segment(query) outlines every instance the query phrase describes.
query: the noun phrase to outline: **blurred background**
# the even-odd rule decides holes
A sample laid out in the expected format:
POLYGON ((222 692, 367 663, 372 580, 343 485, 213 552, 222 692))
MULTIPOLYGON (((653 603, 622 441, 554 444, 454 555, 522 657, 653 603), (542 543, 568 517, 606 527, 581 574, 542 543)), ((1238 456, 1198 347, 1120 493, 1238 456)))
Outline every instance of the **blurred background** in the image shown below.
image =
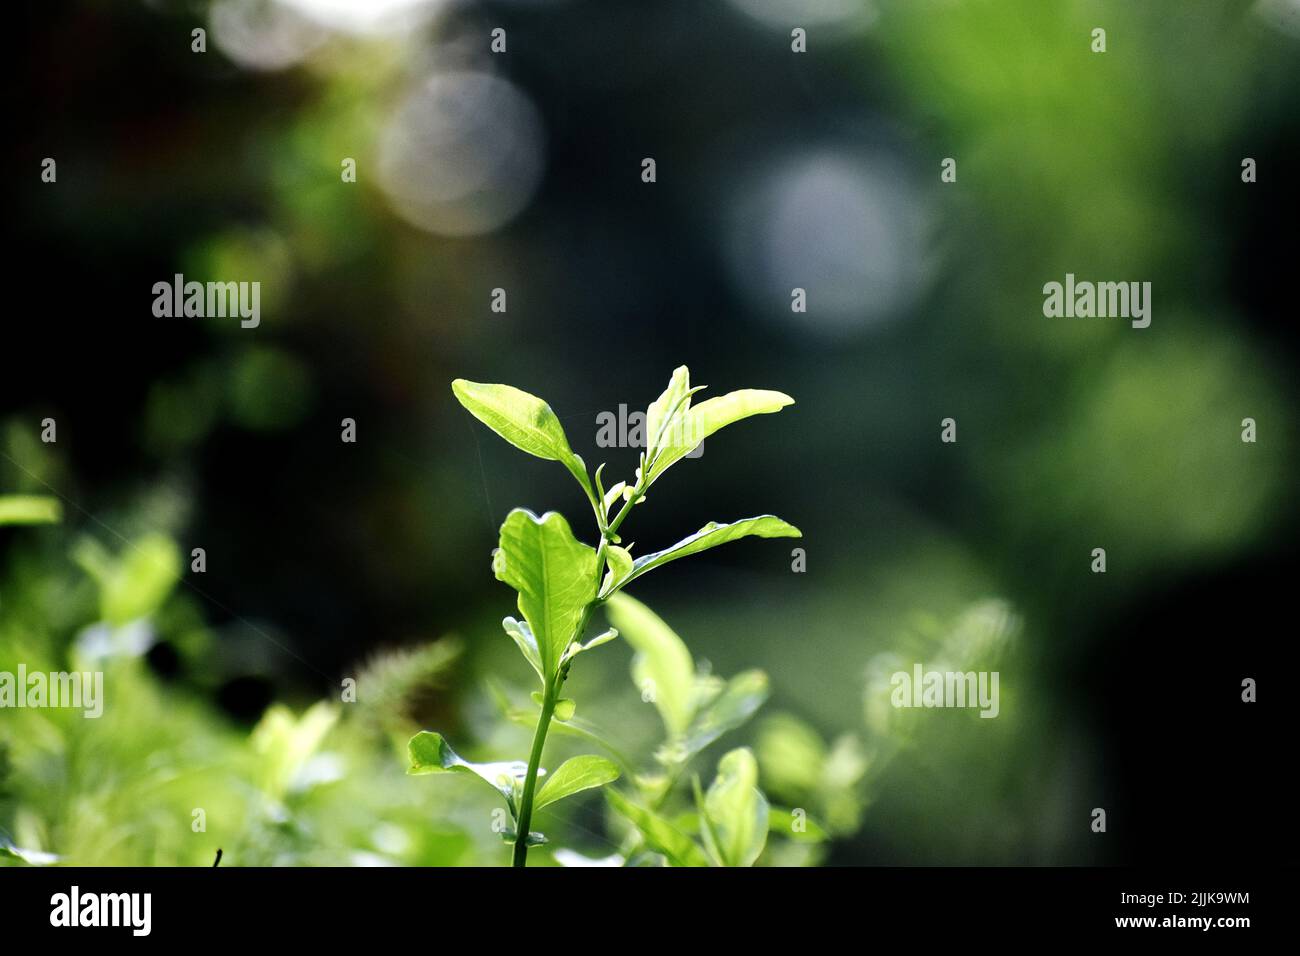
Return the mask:
MULTIPOLYGON (((795 854, 774 843, 763 862, 850 864, 1089 864, 1296 859, 1282 675, 1294 672, 1296 293, 1300 72, 1300 5, 1292 0, 1106 2, 1019 0, 463 0, 121 0, 22 5, 12 66, 8 279, 21 296, 0 338, 0 494, 56 496, 61 521, 0 528, 0 669, 105 669, 103 718, 53 711, 0 711, 0 839, 12 863, 205 864, 224 846, 228 864, 501 864, 507 857, 473 782, 405 777, 403 743, 413 729, 434 728, 478 760, 525 756, 530 731, 507 718, 531 675, 499 628, 515 597, 489 571, 497 528, 511 506, 561 510, 590 542, 582 494, 558 466, 522 456, 471 419, 451 397, 452 378, 511 383, 547 399, 587 464, 630 478, 636 450, 597 448, 598 414, 646 408, 681 363, 714 394, 745 386, 785 390, 798 404, 717 436, 664 480, 627 525, 641 552, 665 546, 705 524, 773 511, 802 528, 802 542, 751 540, 656 572, 637 591, 718 675, 766 670, 771 699, 727 741, 755 746, 768 795, 823 822, 831 839, 795 854), (888 674, 915 661, 1000 671, 1001 715, 889 708, 888 674), (1153 324, 1043 317, 1043 283, 1078 278, 1153 283, 1153 324), (178 273, 197 280, 261 281, 261 321, 154 317, 152 286, 178 273), (357 705, 339 703, 340 681, 362 675, 357 705), (1245 677, 1260 681, 1259 703, 1240 702, 1245 677), (356 420, 356 444, 340 442, 341 419, 356 420), (1093 808, 1107 809, 1107 833, 1091 832, 1093 808), (940 420, 952 417, 958 442, 940 442, 940 420), (1107 549, 1107 573, 1090 571, 1095 547, 1107 549), (41 182, 43 158, 57 160, 57 182, 41 182)), ((646 763, 659 728, 628 675, 629 648, 616 641, 575 666, 572 696, 635 763, 646 763)), ((596 797, 542 822, 553 841, 600 858, 619 842, 596 797)))

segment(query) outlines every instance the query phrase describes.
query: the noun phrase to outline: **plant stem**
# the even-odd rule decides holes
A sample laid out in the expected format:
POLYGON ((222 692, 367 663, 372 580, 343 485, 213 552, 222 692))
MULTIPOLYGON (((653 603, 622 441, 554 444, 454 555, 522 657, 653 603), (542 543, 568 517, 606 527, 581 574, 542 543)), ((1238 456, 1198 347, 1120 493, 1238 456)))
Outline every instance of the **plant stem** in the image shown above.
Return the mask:
MULTIPOLYGON (((544 688, 542 706, 534 736, 520 802, 512 860, 512 867, 526 867, 531 818, 542 753, 560 691, 567 675, 567 667, 562 669, 544 688)), ((597 550, 596 587, 598 595, 604 576, 609 537, 615 534, 643 492, 646 481, 644 470, 641 479, 636 483, 631 496, 624 504, 612 522, 605 526, 599 511, 597 515, 600 540, 597 550)), ((592 611, 600 602, 598 597, 586 605, 577 628, 571 640, 581 640, 586 630, 592 611)))
POLYGON ((549 683, 544 692, 542 707, 534 737, 521 799, 514 846, 512 866, 525 868, 528 849, 528 840, 531 824, 531 817, 539 768, 543 749, 557 698, 558 682, 563 679, 558 677, 556 682, 549 683))

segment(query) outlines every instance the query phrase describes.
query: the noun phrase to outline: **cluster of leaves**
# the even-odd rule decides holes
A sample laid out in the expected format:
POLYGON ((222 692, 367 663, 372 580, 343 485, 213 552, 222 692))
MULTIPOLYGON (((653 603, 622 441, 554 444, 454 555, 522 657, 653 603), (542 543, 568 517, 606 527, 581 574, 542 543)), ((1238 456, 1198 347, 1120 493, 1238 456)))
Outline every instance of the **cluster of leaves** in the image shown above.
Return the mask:
MULTIPOLYGON (((594 514, 598 543, 594 548, 577 540, 564 517, 555 511, 539 516, 525 509, 511 510, 501 527, 492 567, 497 578, 514 588, 522 620, 506 616, 503 626, 541 682, 534 699, 540 708, 529 759, 475 764, 460 757, 440 734, 422 731, 408 742, 411 774, 458 772, 478 777, 502 796, 514 824, 503 835, 514 847, 514 864, 525 865, 528 848, 546 841, 545 835, 530 829, 533 811, 571 795, 613 782, 621 772, 616 762, 598 754, 573 757, 548 774, 540 763, 551 721, 572 721, 577 705, 562 693, 572 665, 580 655, 617 637, 616 627, 586 638, 593 611, 608 604, 626 618, 648 612, 621 593, 631 582, 665 564, 746 536, 799 537, 799 529, 770 514, 723 524, 712 522, 668 548, 635 557, 619 533, 632 508, 645 502, 649 489, 669 468, 719 429, 750 416, 775 412, 793 402, 787 394, 746 388, 696 403, 687 367, 676 368, 666 389, 646 410, 646 444, 632 480, 603 485, 603 463, 592 475, 571 448, 560 421, 547 403, 512 386, 455 381, 452 391, 463 406, 507 442, 536 457, 561 463, 581 486, 594 514)), ((703 693, 690 657, 678 639, 676 647, 638 655, 671 738, 660 760, 666 771, 659 785, 665 794, 690 758, 741 717, 746 718, 766 693, 766 678, 753 671, 720 688, 706 682, 703 693)), ((756 789, 757 767, 749 751, 735 751, 724 758, 709 792, 699 796, 701 829, 713 863, 748 865, 758 856, 767 830, 768 806, 756 789)), ((697 846, 676 840, 652 809, 621 795, 612 795, 613 806, 636 825, 646 844, 674 863, 696 863, 706 859, 697 846)))
POLYGON ((353 706, 321 701, 298 713, 281 703, 270 707, 250 732, 231 723, 205 700, 205 689, 178 678, 161 683, 144 656, 161 640, 183 655, 185 671, 212 671, 212 642, 190 595, 178 586, 182 558, 174 540, 157 530, 124 539, 116 551, 61 525, 58 499, 25 495, 0 495, 0 522, 8 539, 0 595, 0 671, 103 671, 103 715, 89 720, 77 708, 6 708, 0 718, 0 865, 211 865, 217 847, 224 850, 223 865, 452 865, 485 863, 500 846, 480 830, 481 807, 449 795, 431 821, 428 795, 392 759, 413 731, 409 707, 451 665, 457 646, 448 640, 376 657, 357 679, 368 691, 353 706))
POLYGON ((817 839, 821 831, 791 825, 792 811, 771 807, 758 786, 758 764, 749 748, 735 748, 721 757, 713 783, 704 792, 697 776, 691 774, 689 787, 684 786, 692 762, 713 742, 750 719, 768 698, 769 682, 765 672, 750 669, 726 680, 697 665, 685 643, 662 619, 642 603, 625 594, 612 597, 607 612, 623 638, 633 647, 632 677, 643 698, 655 704, 666 734, 653 756, 654 767, 632 775, 630 794, 610 789, 605 793, 611 809, 630 824, 631 834, 614 861, 634 865, 659 863, 660 859, 677 866, 751 866, 764 850, 769 831, 800 839, 817 839))

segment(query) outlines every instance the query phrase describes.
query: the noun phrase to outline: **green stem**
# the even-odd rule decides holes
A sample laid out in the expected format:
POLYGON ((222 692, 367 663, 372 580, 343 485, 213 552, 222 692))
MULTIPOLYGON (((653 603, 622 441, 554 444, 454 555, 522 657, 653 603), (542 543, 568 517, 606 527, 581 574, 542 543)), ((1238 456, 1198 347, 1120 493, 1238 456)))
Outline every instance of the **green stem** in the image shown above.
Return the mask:
POLYGON ((526 866, 531 819, 537 779, 543 749, 557 698, 558 680, 548 685, 544 692, 541 712, 535 732, 522 794, 514 844, 512 865, 517 868, 526 866))
MULTIPOLYGON (((526 867, 528 839, 537 780, 542 754, 559 693, 567 675, 567 665, 544 688, 542 706, 535 732, 520 802, 512 860, 513 867, 526 867)), ((631 495, 612 521, 606 525, 601 514, 597 512, 598 529, 601 537, 597 550, 596 588, 598 594, 604 576, 609 538, 615 534, 645 490, 647 469, 643 465, 642 477, 636 484, 631 495)), ((586 630, 592 611, 600 602, 598 597, 587 604, 572 640, 581 640, 586 630)))

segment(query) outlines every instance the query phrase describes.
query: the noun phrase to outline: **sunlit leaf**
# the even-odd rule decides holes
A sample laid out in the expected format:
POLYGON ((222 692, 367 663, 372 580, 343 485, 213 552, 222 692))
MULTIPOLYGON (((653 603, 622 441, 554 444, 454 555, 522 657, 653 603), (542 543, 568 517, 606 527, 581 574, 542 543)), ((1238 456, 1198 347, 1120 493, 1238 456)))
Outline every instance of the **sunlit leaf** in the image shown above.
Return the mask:
MULTIPOLYGON (((685 426, 692 395, 701 390, 704 386, 690 387, 689 370, 685 365, 675 369, 667 389, 647 408, 645 427, 647 460, 653 461, 660 449, 676 447, 673 436, 680 435, 685 426)), ((697 445, 698 441, 686 448, 688 453, 697 445)))
POLYGON ((702 814, 707 826, 701 827, 710 854, 723 866, 738 867, 752 866, 763 850, 768 835, 769 811, 767 800, 757 788, 758 768, 753 755, 747 748, 739 748, 726 753, 719 763, 716 776, 703 799, 702 814))
POLYGON ((500 546, 493 564, 497 577, 519 591, 518 605, 534 635, 545 681, 553 676, 582 619, 584 607, 596 597, 596 558, 594 549, 576 540, 563 516, 552 511, 540 518, 525 509, 514 509, 507 517, 500 531, 500 546))
POLYGON ((713 700, 699 712, 684 735, 681 744, 685 760, 698 753, 723 734, 744 724, 759 708, 769 695, 769 679, 762 670, 750 670, 734 676, 713 700))
POLYGON ((611 597, 607 605, 608 615, 620 633, 636 652, 633 667, 634 679, 642 692, 650 694, 670 736, 678 736, 687 729, 694 713, 692 690, 695 676, 694 663, 688 648, 663 620, 642 603, 625 594, 619 593, 611 597))
POLYGON ((602 756, 584 755, 568 759, 549 776, 537 796, 533 807, 538 809, 580 792, 602 786, 617 779, 620 773, 616 764, 602 756))
POLYGON ((539 649, 536 640, 527 621, 519 621, 512 617, 508 616, 502 622, 503 628, 516 644, 525 658, 545 682, 545 676, 544 669, 539 649))
POLYGON ((608 545, 606 551, 607 570, 601 588, 601 595, 607 595, 623 585, 628 577, 633 571, 634 561, 630 553, 625 549, 617 545, 608 545))
POLYGON ((645 423, 646 442, 650 454, 655 450, 660 434, 675 414, 680 414, 687 402, 690 390, 689 373, 688 367, 683 365, 675 369, 665 390, 647 409, 645 423))
POLYGON ((441 735, 434 732, 422 731, 411 738, 408 744, 408 751, 410 763, 407 773, 415 775, 448 772, 468 773, 482 780, 509 800, 513 796, 514 780, 523 778, 528 766, 522 761, 483 763, 473 763, 466 761, 454 752, 441 735))
POLYGON ((763 515, 725 524, 710 522, 698 531, 666 549, 639 557, 635 560, 631 571, 613 582, 613 587, 621 588, 645 573, 669 562, 748 536, 756 536, 765 538, 784 537, 801 537, 800 530, 774 515, 763 515))
POLYGON ((634 825, 640 833, 649 847, 665 856, 674 866, 693 867, 703 867, 709 864, 708 858, 692 839, 652 811, 633 803, 614 789, 605 790, 606 797, 613 809, 634 825))
POLYGON ((688 410, 680 422, 667 428, 656 454, 651 461, 648 478, 651 483, 662 475, 670 466, 691 452, 705 439, 727 425, 751 416, 776 412, 794 402, 790 396, 778 391, 743 389, 701 402, 688 410))
POLYGON ((452 384, 453 392, 462 405, 474 416, 515 447, 542 459, 557 461, 564 465, 581 485, 591 501, 595 503, 595 494, 582 459, 572 451, 560 421, 546 402, 526 392, 508 385, 477 383, 457 378, 452 384))

